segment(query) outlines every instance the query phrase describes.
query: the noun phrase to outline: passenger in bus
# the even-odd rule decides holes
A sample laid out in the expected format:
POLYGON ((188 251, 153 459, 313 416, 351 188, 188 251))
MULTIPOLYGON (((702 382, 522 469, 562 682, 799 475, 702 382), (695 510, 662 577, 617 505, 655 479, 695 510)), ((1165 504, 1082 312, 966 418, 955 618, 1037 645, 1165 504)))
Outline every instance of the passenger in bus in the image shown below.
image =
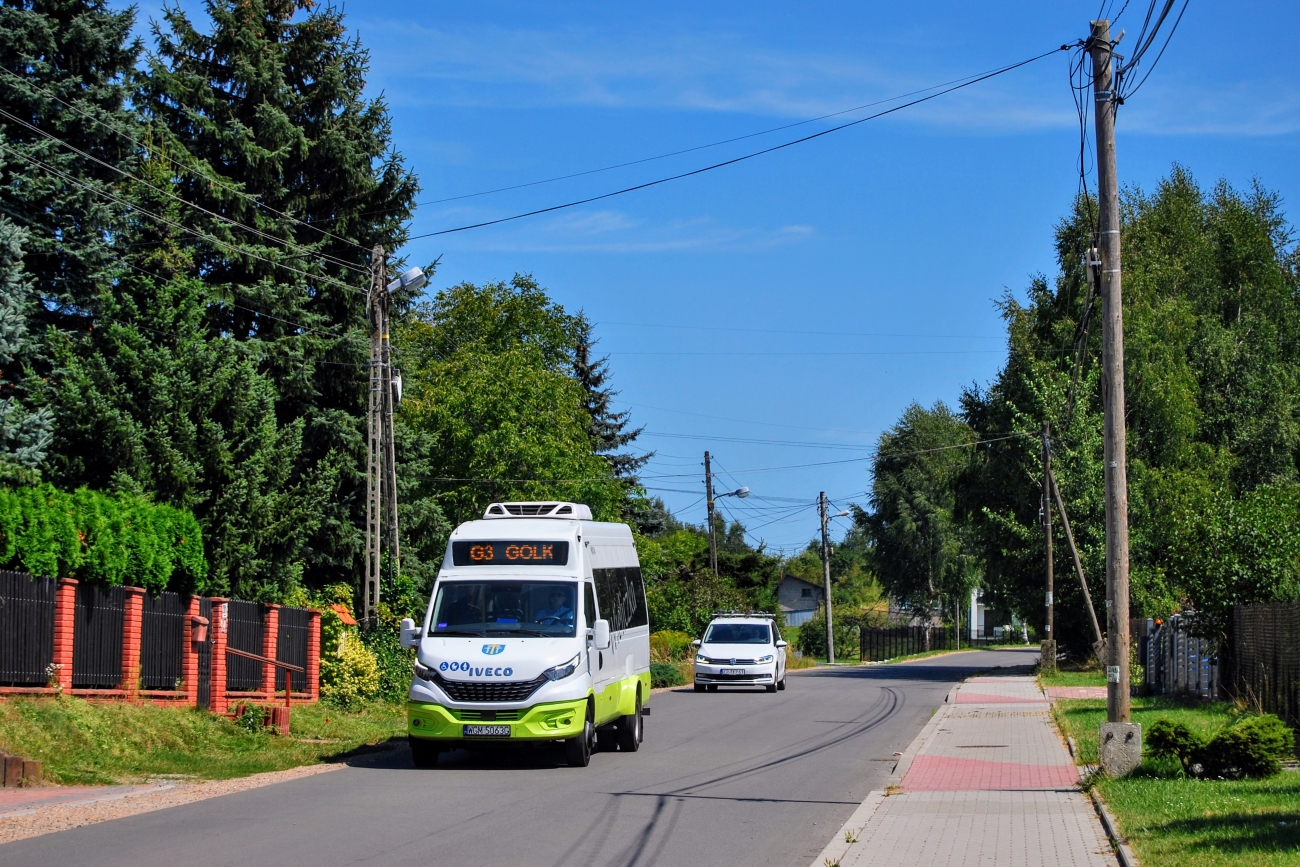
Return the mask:
POLYGON ((574 618, 574 611, 568 600, 568 594, 561 588, 557 587, 552 589, 548 595, 548 605, 537 612, 534 618, 536 622, 545 622, 549 621, 561 623, 571 623, 574 618))

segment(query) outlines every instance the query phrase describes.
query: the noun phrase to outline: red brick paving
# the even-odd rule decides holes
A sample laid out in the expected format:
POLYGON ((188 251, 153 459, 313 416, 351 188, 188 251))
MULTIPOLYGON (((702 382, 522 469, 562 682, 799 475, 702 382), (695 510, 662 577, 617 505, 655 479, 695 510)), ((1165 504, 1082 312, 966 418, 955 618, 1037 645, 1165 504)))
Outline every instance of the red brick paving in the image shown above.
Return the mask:
POLYGON ((1013 704, 1046 703, 1042 698, 1033 699, 1025 697, 975 693, 963 689, 958 692, 955 704, 1013 704))
POLYGON ((1079 780, 1078 772, 1073 765, 1040 765, 959 758, 923 754, 916 756, 903 782, 902 789, 907 792, 928 791, 1054 789, 1073 789, 1079 780))

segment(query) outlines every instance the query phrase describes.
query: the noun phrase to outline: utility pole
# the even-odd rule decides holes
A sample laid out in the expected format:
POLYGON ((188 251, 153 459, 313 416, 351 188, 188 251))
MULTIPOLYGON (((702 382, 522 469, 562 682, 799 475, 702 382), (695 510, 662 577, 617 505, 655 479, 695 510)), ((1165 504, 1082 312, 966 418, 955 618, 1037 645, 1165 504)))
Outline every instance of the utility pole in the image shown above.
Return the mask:
POLYGON ((710 454, 707 450, 704 454, 705 477, 707 508, 709 554, 710 569, 716 577, 718 573, 717 560, 717 550, 715 532, 715 504, 714 500, 710 458, 710 454))
POLYGON ((1100 227, 1101 289, 1103 328, 1103 371, 1107 613, 1107 721, 1101 729, 1101 767, 1114 776, 1126 775, 1141 762, 1141 728, 1131 724, 1129 656, 1129 542, 1126 470, 1126 445, 1120 225, 1115 139, 1115 120, 1118 101, 1114 92, 1113 47, 1108 19, 1092 21, 1087 49, 1092 57, 1100 227))
POLYGON ((1046 581, 1046 640, 1042 642, 1040 667, 1043 671, 1054 673, 1056 669, 1056 644, 1054 626, 1054 566, 1050 488, 1051 468, 1051 456, 1050 433, 1048 423, 1044 422, 1042 437, 1043 483, 1041 499, 1045 537, 1046 581))
POLYGON ((819 502, 821 529, 821 552, 823 571, 825 600, 826 620, 827 662, 831 664, 835 664, 835 654, 833 636, 832 594, 830 564, 830 549, 828 539, 828 531, 827 500, 824 492, 819 493, 819 502))
POLYGON ((1076 574, 1079 580, 1084 600, 1087 607, 1094 636, 1093 651, 1099 663, 1105 663, 1106 645, 1098 621, 1082 566, 1081 561, 1072 533, 1068 518, 1068 513, 1053 472, 1049 470, 1047 476, 1060 515, 1063 531, 1071 553, 1076 574))
POLYGON ((424 284, 413 282, 411 271, 390 285, 387 280, 386 252, 380 244, 372 249, 370 290, 367 295, 367 313, 371 334, 371 347, 369 369, 366 543, 365 584, 363 594, 363 621, 373 624, 377 617, 384 549, 387 543, 389 578, 400 570, 400 553, 393 416, 396 399, 393 376, 390 330, 390 291, 395 286, 424 284))

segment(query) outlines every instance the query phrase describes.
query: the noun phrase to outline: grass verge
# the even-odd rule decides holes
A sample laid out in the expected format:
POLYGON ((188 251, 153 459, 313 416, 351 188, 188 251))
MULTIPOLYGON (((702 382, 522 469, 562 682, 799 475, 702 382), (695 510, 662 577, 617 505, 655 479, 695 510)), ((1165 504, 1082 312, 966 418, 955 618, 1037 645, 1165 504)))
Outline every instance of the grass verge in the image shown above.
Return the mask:
POLYGON ((0 750, 42 761, 44 776, 61 784, 114 784, 164 776, 225 779, 315 763, 405 734, 405 714, 401 706, 376 704, 352 712, 321 705, 300 705, 292 708, 290 737, 247 731, 226 719, 194 708, 162 708, 151 704, 91 703, 75 698, 10 698, 0 703, 0 750))
MULTIPOLYGON (((1144 867, 1225 867, 1249 862, 1254 867, 1300 867, 1300 773, 1288 772, 1266 780, 1204 780, 1186 777, 1176 761, 1147 758, 1132 776, 1119 780, 1099 778, 1095 783, 1144 867)), ((1143 724, 1144 732, 1159 717, 1179 721, 1203 736, 1212 734, 1239 716, 1238 708, 1222 703, 1186 703, 1158 697, 1133 699, 1133 720, 1143 724)), ((1099 725, 1105 718, 1105 702, 1100 700, 1057 701, 1052 710, 1063 731, 1075 738, 1083 764, 1097 763, 1099 725)), ((1101 685, 1068 677, 1065 683, 1045 678, 1049 685, 1101 685)), ((1069 675, 1096 674, 1085 672, 1063 672, 1069 675)))

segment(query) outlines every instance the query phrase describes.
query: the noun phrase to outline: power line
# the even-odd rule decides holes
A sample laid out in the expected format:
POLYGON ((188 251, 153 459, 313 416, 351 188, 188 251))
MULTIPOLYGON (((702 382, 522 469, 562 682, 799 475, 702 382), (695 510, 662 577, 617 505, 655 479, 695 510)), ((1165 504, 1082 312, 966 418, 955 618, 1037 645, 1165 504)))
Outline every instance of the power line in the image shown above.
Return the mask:
POLYGON ((861 110, 895 101, 957 83, 986 74, 982 72, 969 75, 931 86, 842 110, 760 131, 657 155, 594 169, 586 170, 555 177, 417 203, 417 207, 457 201, 547 184, 614 170, 695 152, 777 132, 856 112, 861 110))
POLYGON ((677 324, 660 324, 610 321, 606 321, 599 324, 648 328, 718 331, 745 333, 758 333, 821 336, 835 336, 883 338, 999 340, 1006 339, 1004 334, 987 336, 971 335, 913 334, 873 333, 830 331, 819 331, 709 326, 677 324))
MULTIPOLYGON (((201 171, 185 165, 165 153, 157 152, 163 159, 203 180, 221 187, 227 191, 246 199, 252 204, 277 216, 359 249, 369 252, 363 245, 339 236, 273 208, 226 181, 218 175, 208 175, 201 171)), ((139 140, 68 103, 33 82, 28 78, 1 66, 0 72, 18 80, 84 118, 106 129, 151 154, 156 152, 139 140)))
POLYGON ((668 438, 763 445, 769 445, 846 450, 871 450, 876 447, 872 445, 825 443, 819 443, 803 441, 786 441, 780 440, 687 434, 665 433, 646 431, 642 435, 668 438))
POLYGON ((447 229, 410 236, 408 241, 460 232, 500 224, 595 202, 713 171, 822 137, 911 107, 1022 67, 1062 50, 1068 50, 1068 44, 1028 59, 993 71, 931 94, 862 118, 842 124, 796 139, 697 169, 642 183, 611 192, 534 210, 510 216, 447 229))
POLYGON ((996 354, 1005 351, 1001 349, 989 350, 969 349, 971 350, 911 350, 889 351, 837 351, 773 352, 739 350, 735 351, 625 351, 617 350, 610 354, 622 356, 686 356, 731 357, 735 356, 756 357, 850 356, 899 356, 977 354, 996 354))
POLYGON ((219 214, 154 185, 110 163, 80 149, 68 142, 0 108, 0 114, 89 160, 136 182, 164 196, 236 228, 242 229, 266 240, 284 246, 287 250, 317 257, 336 265, 361 273, 369 273, 366 269, 360 268, 345 261, 277 237, 224 215, 219 214))

